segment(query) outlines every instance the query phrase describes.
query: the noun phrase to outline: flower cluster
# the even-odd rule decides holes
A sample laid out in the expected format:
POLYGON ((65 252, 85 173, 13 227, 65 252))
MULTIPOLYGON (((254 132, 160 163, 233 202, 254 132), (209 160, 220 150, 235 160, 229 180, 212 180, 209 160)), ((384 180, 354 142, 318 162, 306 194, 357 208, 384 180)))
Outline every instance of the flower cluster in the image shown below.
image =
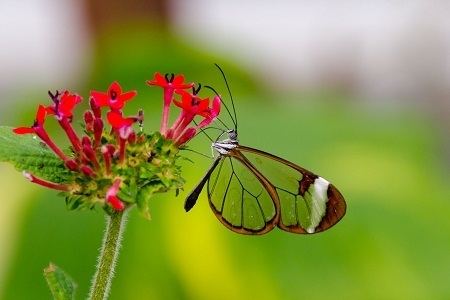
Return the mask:
POLYGON ((183 145, 195 136, 199 129, 206 127, 213 122, 220 112, 221 105, 221 101, 220 97, 216 95, 213 99, 211 108, 208 98, 200 98, 198 95, 200 88, 195 88, 193 83, 184 83, 184 75, 167 74, 163 77, 160 73, 156 73, 153 80, 147 82, 147 84, 162 87, 164 90, 164 103, 162 119, 160 131, 163 136, 174 141, 177 146, 183 145), (170 107, 172 103, 182 109, 178 117, 171 127, 168 127, 170 107), (196 116, 204 118, 198 125, 189 127, 196 116), (181 99, 179 100, 174 99, 174 94, 178 94, 181 99), (192 93, 186 91, 192 87, 192 93))
POLYGON ((29 127, 19 127, 12 130, 17 134, 34 134, 63 161, 65 167, 71 172, 67 182, 58 183, 39 178, 24 170, 25 177, 34 183, 63 192, 68 208, 93 208, 98 204, 108 212, 124 210, 127 206, 136 205, 148 217, 148 199, 155 193, 181 189, 184 182, 181 176, 180 168, 176 165, 179 149, 195 136, 199 130, 214 121, 220 111, 221 101, 219 96, 215 96, 211 104, 208 98, 201 98, 197 95, 200 88, 195 89, 194 83, 185 83, 183 75, 163 75, 156 73, 153 79, 146 82, 150 85, 163 87, 164 91, 164 100, 163 113, 160 131, 150 134, 142 133, 144 115, 142 109, 134 116, 125 116, 123 110, 127 102, 131 100, 137 95, 136 91, 124 92, 118 82, 113 82, 106 92, 91 91, 89 101, 90 109, 84 113, 84 133, 81 137, 73 127, 74 108, 82 102, 81 96, 68 91, 49 93, 52 102, 50 106, 39 105, 34 123, 29 127), (48 117, 54 117, 67 136, 71 146, 68 151, 63 151, 51 138, 44 126, 48 117), (182 109, 179 116, 169 129, 169 115, 171 104, 182 109), (202 119, 194 125, 190 125, 197 115, 202 119), (106 109, 106 119, 102 118, 106 109), (140 130, 134 130, 137 124, 140 130), (187 91, 192 88, 192 93, 187 91))

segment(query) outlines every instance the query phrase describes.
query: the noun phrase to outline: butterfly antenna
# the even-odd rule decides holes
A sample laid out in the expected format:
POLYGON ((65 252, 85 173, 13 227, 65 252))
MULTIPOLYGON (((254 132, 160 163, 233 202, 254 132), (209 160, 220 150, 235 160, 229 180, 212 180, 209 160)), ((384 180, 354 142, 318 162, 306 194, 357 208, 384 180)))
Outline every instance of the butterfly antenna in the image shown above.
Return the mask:
MULTIPOLYGON (((214 140, 201 128, 199 128, 202 133, 212 142, 214 142, 214 140)), ((198 124, 195 120, 193 121, 196 126, 198 126, 198 124)), ((199 133, 195 134, 198 135, 198 134, 199 133)))
POLYGON ((208 127, 202 129, 204 130, 207 131, 205 130, 213 129, 218 130, 222 132, 226 132, 227 130, 228 129, 219 128, 221 127, 209 126, 208 124, 208 127))
POLYGON ((224 131, 228 130, 229 128, 220 118, 216 117, 216 121, 217 119, 223 127, 224 125, 224 128, 226 128, 224 131))
MULTIPOLYGON (((237 123, 233 117, 233 114, 232 116, 231 112, 228 107, 224 101, 221 101, 221 102, 224 106, 228 113, 233 123, 233 124, 237 129, 237 123)), ((203 86, 208 89, 209 89, 215 93, 216 95, 216 96, 220 97, 216 90, 210 86, 203 86)), ((226 125, 225 127, 227 127, 226 125)), ((223 125, 223 122, 222 123, 223 125)))
POLYGON ((180 150, 185 151, 189 151, 197 154, 207 158, 210 159, 214 157, 211 157, 198 151, 187 148, 183 148, 180 150))
POLYGON ((231 101, 234 114, 234 118, 235 122, 234 121, 235 127, 236 132, 237 130, 238 125, 237 122, 237 116, 236 111, 232 94, 225 74, 221 67, 216 63, 214 65, 218 68, 221 73, 226 85, 231 101))
POLYGON ((225 131, 223 132, 216 138, 215 142, 218 142, 222 136, 226 133, 228 132, 225 131))

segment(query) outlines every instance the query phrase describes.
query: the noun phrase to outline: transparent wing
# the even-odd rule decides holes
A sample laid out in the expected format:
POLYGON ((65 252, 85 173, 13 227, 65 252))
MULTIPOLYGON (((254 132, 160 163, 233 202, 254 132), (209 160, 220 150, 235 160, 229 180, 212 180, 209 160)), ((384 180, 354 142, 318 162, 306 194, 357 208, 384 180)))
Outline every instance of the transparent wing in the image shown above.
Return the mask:
POLYGON ((273 229, 278 224, 278 204, 269 193, 275 193, 275 189, 267 189, 267 181, 263 178, 257 177, 251 168, 245 165, 238 159, 228 156, 222 156, 222 158, 209 177, 207 189, 210 206, 217 217, 226 227, 236 232, 244 234, 263 234, 273 229))
POLYGON ((345 214, 346 210, 346 206, 344 198, 334 186, 324 179, 303 168, 283 159, 268 153, 255 149, 243 146, 239 146, 235 151, 236 155, 240 155, 250 165, 257 169, 260 174, 275 188, 280 205, 280 215, 278 227, 289 232, 300 233, 314 233, 326 230, 336 224, 345 214))

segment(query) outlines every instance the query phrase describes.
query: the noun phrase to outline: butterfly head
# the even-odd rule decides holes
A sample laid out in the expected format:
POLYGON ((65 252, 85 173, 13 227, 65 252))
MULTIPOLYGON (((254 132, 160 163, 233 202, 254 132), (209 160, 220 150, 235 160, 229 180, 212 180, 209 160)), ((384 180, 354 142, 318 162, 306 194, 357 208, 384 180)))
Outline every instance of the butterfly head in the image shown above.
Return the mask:
POLYGON ((231 130, 227 130, 228 138, 229 141, 233 141, 237 143, 238 141, 238 135, 236 130, 234 129, 229 129, 231 130))

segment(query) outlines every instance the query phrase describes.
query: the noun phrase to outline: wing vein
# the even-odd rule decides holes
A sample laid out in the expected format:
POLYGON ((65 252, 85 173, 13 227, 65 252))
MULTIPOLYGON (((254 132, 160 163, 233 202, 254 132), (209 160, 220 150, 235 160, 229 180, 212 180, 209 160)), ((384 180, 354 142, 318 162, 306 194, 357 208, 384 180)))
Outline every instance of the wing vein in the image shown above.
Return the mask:
POLYGON ((220 176, 220 175, 222 168, 224 160, 222 160, 219 167, 216 178, 215 178, 213 186, 211 190, 211 195, 215 190, 215 189, 218 179, 220 176))
POLYGON ((222 199, 221 210, 220 212, 223 213, 223 211, 227 196, 230 185, 232 180, 235 175, 234 170, 233 173, 231 175, 226 188, 224 195, 222 199))

